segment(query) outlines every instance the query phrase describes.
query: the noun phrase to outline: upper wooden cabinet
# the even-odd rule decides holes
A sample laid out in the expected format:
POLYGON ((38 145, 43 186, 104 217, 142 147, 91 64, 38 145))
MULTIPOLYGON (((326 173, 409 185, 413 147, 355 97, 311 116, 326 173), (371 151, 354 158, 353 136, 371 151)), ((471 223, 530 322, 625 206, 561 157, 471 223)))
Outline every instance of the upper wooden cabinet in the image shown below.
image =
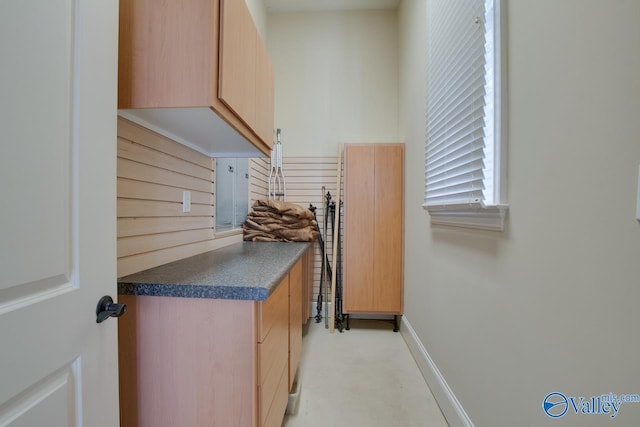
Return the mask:
POLYGON ((267 50, 259 37, 257 46, 256 65, 256 117, 255 128, 259 137, 264 141, 269 141, 271 145, 273 141, 274 121, 274 85, 275 75, 273 66, 267 50))
POLYGON ((271 62, 244 0, 175 0, 168 2, 158 2, 151 0, 120 0, 119 80, 118 107, 121 115, 188 145, 192 145, 213 157, 224 156, 258 156, 269 153, 272 144, 273 126, 274 76, 271 62))
POLYGON ((263 141, 271 141, 273 136, 274 96, 273 84, 274 78, 273 67, 268 52, 261 39, 254 25, 249 11, 244 1, 232 0, 221 0, 221 23, 219 91, 219 99, 247 123, 263 141))
POLYGON ((256 59, 258 34, 244 1, 232 0, 221 0, 221 17, 220 22, 221 28, 219 78, 219 98, 251 127, 255 122, 256 107, 255 103, 256 95, 256 59))

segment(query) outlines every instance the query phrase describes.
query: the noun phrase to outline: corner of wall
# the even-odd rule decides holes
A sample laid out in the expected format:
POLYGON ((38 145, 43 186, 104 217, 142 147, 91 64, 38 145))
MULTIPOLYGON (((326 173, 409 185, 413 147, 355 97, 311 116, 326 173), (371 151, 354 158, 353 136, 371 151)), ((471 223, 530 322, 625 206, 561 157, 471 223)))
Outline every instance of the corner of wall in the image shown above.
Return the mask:
POLYGON ((474 425, 462 406, 447 383, 444 377, 437 367, 417 335, 406 316, 403 316, 400 330, 401 334, 438 404, 450 427, 474 427, 474 425))
POLYGON ((260 36, 265 44, 267 40, 268 27, 267 22, 267 10, 265 5, 262 0, 246 0, 246 3, 254 22, 260 36))

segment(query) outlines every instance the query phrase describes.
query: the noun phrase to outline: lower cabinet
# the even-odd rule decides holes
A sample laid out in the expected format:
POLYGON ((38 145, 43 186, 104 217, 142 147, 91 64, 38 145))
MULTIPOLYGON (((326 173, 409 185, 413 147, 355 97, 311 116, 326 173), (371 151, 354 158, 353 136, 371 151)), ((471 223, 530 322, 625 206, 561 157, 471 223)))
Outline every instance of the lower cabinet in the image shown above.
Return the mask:
POLYGON ((259 334, 260 338, 258 346, 258 375, 259 381, 258 388, 259 426, 280 426, 286 407, 288 392, 287 383, 289 368, 288 364, 289 346, 289 296, 290 274, 280 284, 274 293, 265 301, 259 304, 259 334))
POLYGON ((277 427, 281 425, 287 405, 289 391, 295 377, 301 354, 303 311, 302 305, 303 269, 304 256, 291 269, 267 300, 258 301, 119 295, 119 302, 127 304, 127 314, 119 319, 120 410, 122 427, 230 427, 277 427))
POLYGON ((313 293, 313 278, 314 252, 315 244, 310 246, 303 256, 302 271, 302 319, 303 325, 306 325, 311 317, 313 293))
POLYGON ((302 351, 302 327, 306 319, 303 319, 303 306, 302 302, 303 288, 303 259, 292 268, 289 274, 289 353, 288 380, 288 391, 292 390, 302 351))

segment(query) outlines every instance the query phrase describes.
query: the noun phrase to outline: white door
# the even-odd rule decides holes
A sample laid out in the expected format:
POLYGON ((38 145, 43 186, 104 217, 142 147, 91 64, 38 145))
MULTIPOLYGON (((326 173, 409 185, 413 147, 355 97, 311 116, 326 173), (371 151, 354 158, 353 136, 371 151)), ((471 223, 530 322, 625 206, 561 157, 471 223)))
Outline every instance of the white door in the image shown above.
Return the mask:
POLYGON ((97 325, 95 310, 99 298, 104 295, 116 296, 115 195, 118 0, 0 0, 0 426, 24 427, 93 426, 118 426, 117 321, 113 318, 97 325))

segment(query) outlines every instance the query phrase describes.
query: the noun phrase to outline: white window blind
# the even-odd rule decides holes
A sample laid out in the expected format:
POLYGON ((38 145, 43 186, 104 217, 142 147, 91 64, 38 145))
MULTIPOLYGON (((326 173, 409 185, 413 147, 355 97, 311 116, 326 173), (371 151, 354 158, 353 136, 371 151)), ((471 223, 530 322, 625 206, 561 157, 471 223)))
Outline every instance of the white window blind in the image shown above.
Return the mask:
POLYGON ((432 223, 437 223, 493 229, 502 229, 506 206, 501 200, 501 166, 500 131, 503 121, 495 116, 500 114, 500 70, 499 31, 495 26, 501 21, 495 18, 500 12, 493 7, 497 0, 429 0, 427 12, 428 25, 427 54, 427 131, 425 173, 425 205, 432 217, 432 223), (495 215, 497 222, 491 220, 495 215))

